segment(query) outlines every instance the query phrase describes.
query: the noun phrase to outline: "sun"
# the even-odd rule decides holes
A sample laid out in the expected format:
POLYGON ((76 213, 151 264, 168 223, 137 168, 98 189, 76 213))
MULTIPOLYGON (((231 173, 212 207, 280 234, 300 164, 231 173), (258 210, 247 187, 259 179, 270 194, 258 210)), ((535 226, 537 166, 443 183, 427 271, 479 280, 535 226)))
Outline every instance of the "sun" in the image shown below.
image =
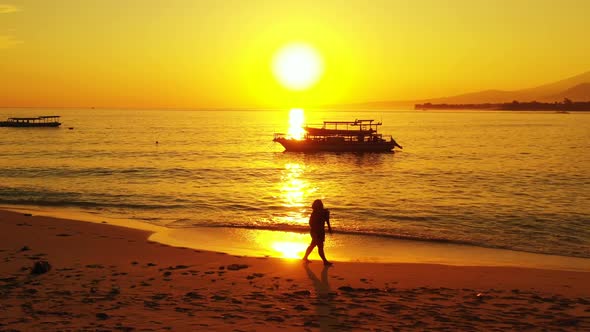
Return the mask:
POLYGON ((322 60, 318 52, 310 45, 303 43, 291 43, 278 50, 274 57, 272 67, 274 75, 282 85, 291 90, 304 90, 315 84, 321 76, 323 71, 323 65, 322 60))

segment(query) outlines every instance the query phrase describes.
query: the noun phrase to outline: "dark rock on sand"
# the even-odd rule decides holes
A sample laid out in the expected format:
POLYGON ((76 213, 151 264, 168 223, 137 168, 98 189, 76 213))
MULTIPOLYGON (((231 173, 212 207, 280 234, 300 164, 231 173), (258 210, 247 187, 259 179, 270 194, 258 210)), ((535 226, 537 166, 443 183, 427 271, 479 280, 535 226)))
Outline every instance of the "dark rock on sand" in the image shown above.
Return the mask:
POLYGON ((50 271, 51 269, 51 265, 46 261, 39 261, 35 262, 33 267, 31 271, 31 274, 35 274, 38 275, 46 273, 50 271))

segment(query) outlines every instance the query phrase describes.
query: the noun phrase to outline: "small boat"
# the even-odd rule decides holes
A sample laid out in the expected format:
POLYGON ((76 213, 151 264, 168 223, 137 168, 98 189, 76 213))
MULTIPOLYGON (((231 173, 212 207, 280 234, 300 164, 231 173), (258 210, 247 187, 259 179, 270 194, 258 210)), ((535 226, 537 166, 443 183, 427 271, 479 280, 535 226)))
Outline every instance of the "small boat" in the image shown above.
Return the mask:
POLYGON ((38 117, 9 118, 5 121, 0 121, 0 127, 58 127, 62 124, 59 121, 60 116, 40 116, 38 117))
POLYGON ((290 137, 288 135, 280 133, 275 133, 273 141, 281 144, 288 152, 391 152, 396 147, 403 149, 394 139, 392 136, 384 136, 378 132, 378 128, 383 123, 372 120, 356 120, 354 121, 324 121, 323 126, 320 128, 307 126, 303 128, 305 132, 302 138, 290 137))

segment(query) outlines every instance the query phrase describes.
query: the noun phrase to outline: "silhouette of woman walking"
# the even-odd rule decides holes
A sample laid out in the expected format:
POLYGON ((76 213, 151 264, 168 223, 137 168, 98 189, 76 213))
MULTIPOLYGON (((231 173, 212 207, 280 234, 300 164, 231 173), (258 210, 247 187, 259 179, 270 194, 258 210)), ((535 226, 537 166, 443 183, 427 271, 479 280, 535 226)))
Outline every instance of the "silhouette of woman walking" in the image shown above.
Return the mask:
POLYGON ((312 205, 312 212, 309 219, 310 233, 312 239, 310 245, 309 245, 303 258, 303 261, 307 263, 311 261, 307 258, 316 246, 318 247, 318 252, 325 266, 329 266, 333 264, 327 260, 324 253, 325 231, 324 224, 327 222, 328 230, 332 235, 332 231, 329 220, 329 210, 325 209, 323 203, 320 199, 316 199, 312 205))

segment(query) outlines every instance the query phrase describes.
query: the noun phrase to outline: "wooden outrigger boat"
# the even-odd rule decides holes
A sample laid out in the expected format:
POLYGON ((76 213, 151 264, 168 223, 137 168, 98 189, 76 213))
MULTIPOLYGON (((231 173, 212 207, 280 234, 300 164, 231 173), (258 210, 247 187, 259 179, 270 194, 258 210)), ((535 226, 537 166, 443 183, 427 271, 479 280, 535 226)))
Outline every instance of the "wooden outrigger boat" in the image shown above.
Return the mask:
POLYGON ((60 116, 40 116, 38 117, 9 118, 5 121, 0 121, 0 127, 58 127, 62 124, 59 121, 60 116))
POLYGON ((378 132, 378 127, 383 123, 372 120, 357 120, 353 121, 324 121, 322 128, 304 126, 305 134, 302 139, 294 138, 282 133, 275 133, 273 141, 279 143, 284 147, 286 151, 299 152, 391 152, 396 147, 403 148, 390 135, 384 136, 378 132))

